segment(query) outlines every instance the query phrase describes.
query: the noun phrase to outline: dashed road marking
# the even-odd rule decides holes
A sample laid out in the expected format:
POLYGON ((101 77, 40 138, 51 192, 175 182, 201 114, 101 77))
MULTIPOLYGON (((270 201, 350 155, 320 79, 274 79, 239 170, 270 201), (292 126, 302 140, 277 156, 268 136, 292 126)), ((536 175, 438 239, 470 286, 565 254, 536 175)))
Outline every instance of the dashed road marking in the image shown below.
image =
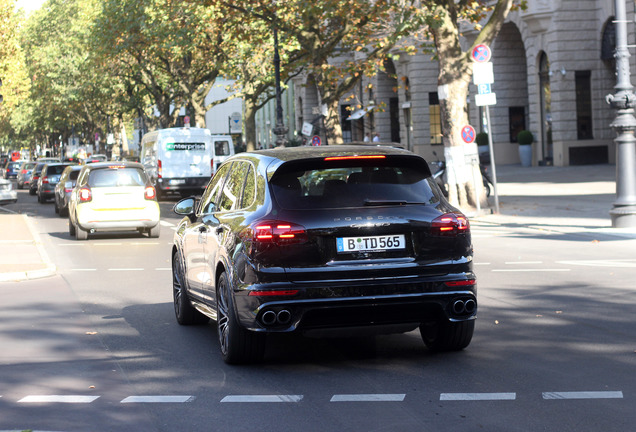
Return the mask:
POLYGON ((144 271, 144 268, 109 268, 108 271, 144 271))
POLYGON ((303 395, 234 395, 230 396, 227 396, 222 399, 221 403, 271 403, 292 402, 294 403, 299 402, 303 399, 303 395))
POLYGON ((545 400, 553 400, 576 399, 622 399, 623 395, 622 391, 584 391, 580 392, 546 392, 542 393, 542 398, 545 400))
POLYGON ((120 403, 185 403, 193 401, 196 398, 193 396, 182 396, 174 395, 172 396, 130 396, 122 400, 120 403))
POLYGON ((329 402, 400 402, 404 400, 406 395, 404 394, 342 394, 338 395, 334 395, 329 402))
POLYGON ((516 400, 516 393, 443 393, 439 396, 441 401, 482 401, 505 400, 516 400))
POLYGON ((541 269, 531 268, 523 269, 525 268, 520 268, 518 269, 493 269, 492 272, 567 272, 572 270, 570 269, 563 269, 559 268, 553 269, 541 269))
POLYGON ((18 400, 18 403, 69 403, 74 404, 91 403, 101 396, 72 395, 30 395, 18 400))
POLYGON ((610 259, 606 260, 588 260, 566 261, 557 261, 558 264, 562 264, 580 266, 605 267, 617 267, 632 268, 636 267, 636 259, 610 259))

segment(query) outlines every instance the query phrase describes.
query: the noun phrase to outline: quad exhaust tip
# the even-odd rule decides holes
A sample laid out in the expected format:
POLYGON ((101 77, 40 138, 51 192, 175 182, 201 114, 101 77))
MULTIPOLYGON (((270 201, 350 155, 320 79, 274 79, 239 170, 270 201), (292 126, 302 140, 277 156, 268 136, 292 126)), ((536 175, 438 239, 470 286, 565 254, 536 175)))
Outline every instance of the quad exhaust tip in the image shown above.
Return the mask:
POLYGON ((476 304, 475 300, 471 299, 464 300, 460 299, 454 302, 452 306, 452 312, 456 315, 469 315, 473 314, 476 310, 476 304))
POLYGON ((291 320, 292 316, 290 310, 283 309, 277 312, 272 310, 268 310, 263 313, 261 317, 261 323, 266 326, 280 325, 284 325, 288 324, 291 320))

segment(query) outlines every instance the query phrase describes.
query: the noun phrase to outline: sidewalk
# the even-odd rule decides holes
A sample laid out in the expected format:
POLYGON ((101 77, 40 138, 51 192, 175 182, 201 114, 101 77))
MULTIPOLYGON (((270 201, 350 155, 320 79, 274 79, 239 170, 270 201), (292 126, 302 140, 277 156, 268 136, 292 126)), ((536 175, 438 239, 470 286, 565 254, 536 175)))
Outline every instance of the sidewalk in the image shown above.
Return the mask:
MULTIPOLYGON (((472 222, 505 226, 533 228, 568 233, 602 234, 627 239, 636 239, 636 228, 612 228, 609 213, 615 199, 615 165, 592 165, 565 167, 522 167, 518 165, 496 166, 499 214, 485 214, 471 218, 472 222)), ((28 217, 0 207, 0 282, 40 278, 55 274, 56 268, 50 261, 28 217)), ((489 200, 492 210, 494 206, 494 190, 489 200)))
POLYGON ((46 277, 55 274, 56 268, 50 261, 40 241, 39 235, 31 225, 29 218, 25 215, 4 211, 0 206, 0 282, 7 281, 16 281, 46 277))

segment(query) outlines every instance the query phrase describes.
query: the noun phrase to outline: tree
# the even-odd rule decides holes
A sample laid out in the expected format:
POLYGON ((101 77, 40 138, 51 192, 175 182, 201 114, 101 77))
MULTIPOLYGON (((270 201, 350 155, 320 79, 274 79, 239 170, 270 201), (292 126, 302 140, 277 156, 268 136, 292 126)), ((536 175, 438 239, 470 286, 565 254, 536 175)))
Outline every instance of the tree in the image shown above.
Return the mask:
MULTIPOLYGON (((479 168, 464 164, 463 143, 461 136, 461 128, 469 123, 466 108, 469 84, 472 72, 470 56, 473 48, 479 44, 491 45, 497 35, 515 2, 514 0, 497 0, 493 7, 492 2, 464 0, 456 1, 422 1, 422 7, 427 19, 428 29, 434 40, 439 66, 438 85, 447 87, 448 98, 440 100, 443 139, 444 143, 449 187, 449 201, 460 208, 475 205, 475 186, 471 180, 476 177, 477 189, 481 190, 480 199, 485 201, 479 168), (471 23, 480 32, 467 50, 462 50, 460 26, 471 23), (480 23, 487 17, 486 23, 482 27, 480 23)), ((521 1, 521 6, 525 7, 525 1, 521 1)))
POLYGON ((364 74, 372 75, 382 68, 386 56, 402 37, 420 26, 419 15, 414 2, 406 0, 325 0, 318 2, 308 2, 304 0, 290 0, 275 2, 268 0, 237 0, 224 3, 246 15, 265 21, 269 29, 277 28, 283 53, 289 61, 283 64, 281 73, 284 79, 296 73, 301 69, 316 83, 322 104, 328 108, 324 126, 329 144, 339 144, 343 142, 339 107, 340 100, 357 84, 364 74))
MULTIPOLYGON (((171 0, 106 0, 94 26, 95 36, 94 50, 101 58, 116 60, 116 70, 112 71, 121 78, 132 99, 139 101, 150 101, 159 113, 159 127, 174 126, 181 107, 186 106, 192 110, 197 123, 204 125, 206 112, 210 106, 205 104, 205 98, 214 84, 227 55, 226 41, 228 32, 224 19, 217 9, 194 2, 178 2, 171 0)), ((144 110, 146 106, 137 107, 144 110)))
POLYGON ((24 18, 15 13, 15 0, 0 0, 0 78, 2 82, 0 89, 4 101, 0 102, 0 134, 3 145, 8 145, 13 142, 13 148, 17 148, 20 137, 27 129, 24 120, 25 106, 24 101, 29 100, 30 85, 26 71, 24 53, 19 43, 18 30, 24 18))

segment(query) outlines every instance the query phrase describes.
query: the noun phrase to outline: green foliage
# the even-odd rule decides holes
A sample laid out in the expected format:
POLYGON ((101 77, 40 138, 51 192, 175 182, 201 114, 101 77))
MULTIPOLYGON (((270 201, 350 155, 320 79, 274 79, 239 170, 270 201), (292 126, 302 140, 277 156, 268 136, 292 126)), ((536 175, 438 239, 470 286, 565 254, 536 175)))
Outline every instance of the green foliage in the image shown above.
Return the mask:
POLYGON ((517 141, 519 145, 531 145, 534 141, 534 137, 532 133, 528 130, 523 130, 518 133, 517 137, 517 141))
POLYGON ((476 136, 475 141, 478 146, 489 145, 488 134, 489 133, 483 132, 479 132, 476 136))

